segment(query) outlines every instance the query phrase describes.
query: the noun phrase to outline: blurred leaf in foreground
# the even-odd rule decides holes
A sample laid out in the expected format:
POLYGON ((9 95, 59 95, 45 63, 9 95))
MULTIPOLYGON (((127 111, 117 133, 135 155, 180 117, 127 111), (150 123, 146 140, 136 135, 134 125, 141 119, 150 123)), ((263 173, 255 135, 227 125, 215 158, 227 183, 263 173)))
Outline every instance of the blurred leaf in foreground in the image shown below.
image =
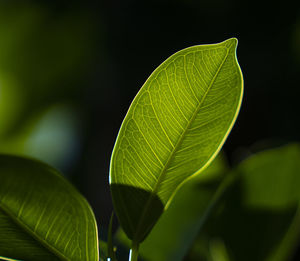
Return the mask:
POLYGON ((74 260, 83 261, 98 261, 98 244, 97 227, 93 212, 85 199, 78 193, 76 189, 63 178, 56 170, 45 164, 34 160, 14 156, 0 155, 0 256, 4 256, 9 258, 34 261, 74 260))

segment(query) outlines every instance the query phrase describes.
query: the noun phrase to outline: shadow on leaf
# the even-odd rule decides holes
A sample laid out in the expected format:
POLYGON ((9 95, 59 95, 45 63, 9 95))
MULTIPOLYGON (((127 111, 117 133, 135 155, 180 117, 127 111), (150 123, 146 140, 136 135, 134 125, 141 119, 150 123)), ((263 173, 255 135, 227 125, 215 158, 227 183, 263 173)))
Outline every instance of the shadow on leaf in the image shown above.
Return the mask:
POLYGON ((125 232, 130 239, 138 242, 142 242, 149 233, 163 212, 164 206, 162 202, 157 195, 145 190, 131 186, 120 184, 111 184, 111 191, 116 213, 120 223, 125 232), (149 208, 145 208, 145 204, 149 204, 149 208), (133 201, 136 204, 132 204, 133 201), (147 211, 143 210, 147 209, 147 211))

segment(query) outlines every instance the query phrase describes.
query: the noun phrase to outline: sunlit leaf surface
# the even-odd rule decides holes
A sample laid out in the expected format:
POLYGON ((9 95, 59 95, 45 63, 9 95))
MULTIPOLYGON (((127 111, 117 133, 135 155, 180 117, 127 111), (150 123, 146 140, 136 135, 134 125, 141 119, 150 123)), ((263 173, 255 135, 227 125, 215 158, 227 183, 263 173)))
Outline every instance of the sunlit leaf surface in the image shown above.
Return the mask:
POLYGON ((42 163, 33 160, 12 156, 0 155, 0 256, 27 261, 80 260, 98 261, 98 244, 96 223, 92 211, 84 198, 54 169, 42 163))
POLYGON ((169 58, 154 71, 135 98, 125 118, 120 130, 111 159, 110 180, 113 200, 116 212, 122 226, 128 237, 136 242, 142 241, 147 235, 163 211, 168 205, 179 186, 190 177, 199 173, 216 155, 220 149, 233 125, 240 107, 242 94, 242 76, 236 57, 237 39, 231 39, 218 44, 194 46, 180 51, 169 58))

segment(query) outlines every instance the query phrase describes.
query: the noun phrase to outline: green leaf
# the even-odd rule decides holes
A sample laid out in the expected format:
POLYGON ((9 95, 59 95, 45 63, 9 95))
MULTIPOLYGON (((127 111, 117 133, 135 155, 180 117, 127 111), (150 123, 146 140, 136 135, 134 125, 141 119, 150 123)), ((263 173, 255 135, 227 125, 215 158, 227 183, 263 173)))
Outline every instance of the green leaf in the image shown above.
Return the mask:
POLYGON ((8 258, 19 259, 26 261, 81 260, 98 261, 98 243, 96 222, 92 211, 86 200, 54 169, 45 164, 33 160, 7 155, 0 155, 0 255, 8 258))
MULTIPOLYGON (((216 240, 221 240, 224 244, 232 261, 237 261, 241 260, 246 261, 258 260, 265 261, 283 261, 290 260, 295 252, 299 244, 300 232, 300 178, 299 174, 300 164, 300 148, 299 144, 293 144, 257 153, 242 162, 234 170, 239 178, 239 180, 235 185, 228 195, 225 202, 215 218, 211 218, 208 223, 205 234, 199 235, 208 243, 216 240)), ((191 260, 204 260, 201 255, 191 260)), ((195 245, 194 249, 203 247, 195 245)))
MULTIPOLYGON (((280 222, 280 226, 276 226, 272 227, 272 232, 267 230, 271 228, 266 224, 264 233, 265 238, 269 237, 268 241, 274 243, 270 245, 261 242, 261 246, 266 248, 260 251, 266 254, 265 260, 272 261, 282 261, 289 260, 293 255, 299 243, 300 232, 300 177, 299 173, 300 167, 300 148, 299 144, 291 144, 286 146, 262 152, 255 155, 245 161, 238 167, 238 171, 243 175, 242 186, 244 196, 242 204, 250 210, 262 210, 275 213, 278 212, 287 217, 286 219, 281 218, 280 222)), ((268 224, 273 224, 271 219, 268 224)), ((273 214, 275 219, 277 215, 273 214)))
POLYGON ((140 242, 144 240, 164 210, 170 203, 177 189, 189 178, 201 172, 214 158, 220 150, 234 123, 240 107, 243 90, 242 75, 236 57, 237 39, 230 39, 218 44, 194 46, 180 51, 169 58, 152 73, 135 98, 121 126, 112 155, 110 173, 110 183, 115 210, 121 224, 128 237, 135 242, 140 242))
POLYGON ((244 204, 250 208, 271 209, 269 210, 286 208, 295 204, 300 200, 300 192, 299 188, 300 182, 300 177, 299 172, 300 166, 299 162, 300 158, 300 148, 298 144, 292 144, 290 145, 261 152, 254 155, 243 162, 236 169, 241 173, 243 180, 244 204), (269 183, 269 187, 265 185, 269 183))

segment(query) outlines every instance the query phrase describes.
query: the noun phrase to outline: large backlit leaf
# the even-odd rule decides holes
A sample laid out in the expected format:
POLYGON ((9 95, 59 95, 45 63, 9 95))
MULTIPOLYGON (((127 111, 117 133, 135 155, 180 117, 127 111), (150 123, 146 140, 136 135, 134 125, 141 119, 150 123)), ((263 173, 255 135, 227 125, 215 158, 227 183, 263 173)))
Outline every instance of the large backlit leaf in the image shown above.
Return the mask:
POLYGON ((180 51, 169 58, 152 73, 134 100, 125 118, 120 130, 111 159, 110 182, 115 209, 120 222, 128 237, 136 242, 141 242, 147 235, 163 211, 167 207, 176 191, 182 183, 192 176, 197 174, 209 164, 220 149, 233 125, 240 107, 242 94, 242 76, 236 57, 237 39, 231 39, 218 44, 194 46, 180 51))
POLYGON ((47 165, 33 160, 13 156, 1 155, 0 158, 0 256, 27 261, 79 260, 94 261, 98 261, 98 244, 96 223, 93 213, 85 199, 55 170, 47 165))

